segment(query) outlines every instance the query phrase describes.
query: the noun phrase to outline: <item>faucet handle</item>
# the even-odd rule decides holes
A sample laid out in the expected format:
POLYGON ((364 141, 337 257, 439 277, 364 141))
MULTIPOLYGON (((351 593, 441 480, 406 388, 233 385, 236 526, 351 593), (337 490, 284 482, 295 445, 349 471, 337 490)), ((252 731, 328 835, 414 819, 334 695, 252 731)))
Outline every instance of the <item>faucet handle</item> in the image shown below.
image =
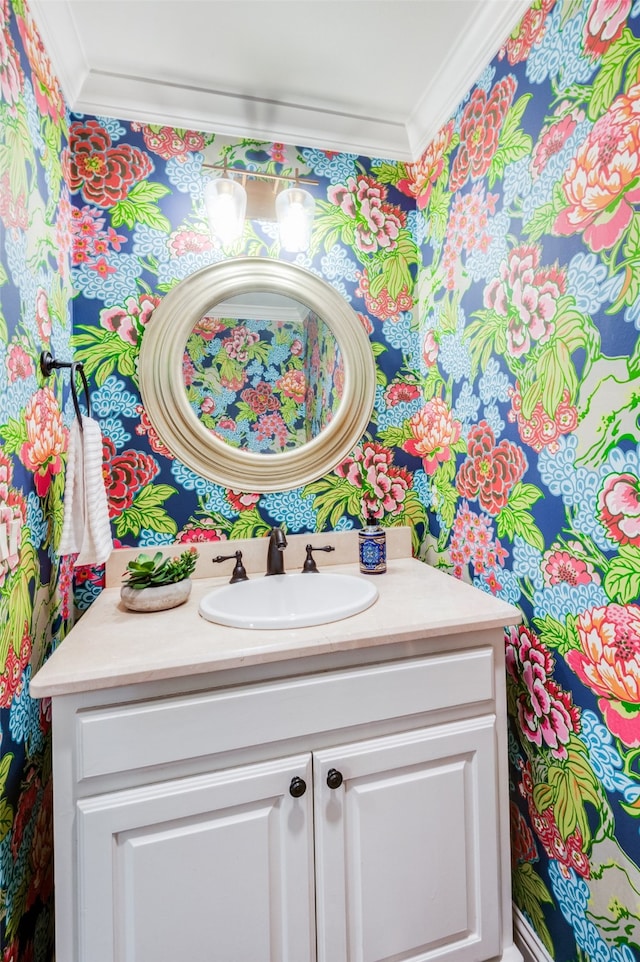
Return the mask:
POLYGON ((221 555, 212 558, 212 563, 218 563, 235 558, 236 562, 232 574, 230 581, 230 585, 242 581, 249 580, 245 567, 242 563, 242 552, 238 549, 234 554, 225 556, 221 555))
POLYGON ((319 573, 317 566, 312 554, 315 551, 331 552, 335 550, 335 547, 330 545, 318 547, 315 547, 310 544, 306 544, 306 558, 302 569, 302 573, 319 573))

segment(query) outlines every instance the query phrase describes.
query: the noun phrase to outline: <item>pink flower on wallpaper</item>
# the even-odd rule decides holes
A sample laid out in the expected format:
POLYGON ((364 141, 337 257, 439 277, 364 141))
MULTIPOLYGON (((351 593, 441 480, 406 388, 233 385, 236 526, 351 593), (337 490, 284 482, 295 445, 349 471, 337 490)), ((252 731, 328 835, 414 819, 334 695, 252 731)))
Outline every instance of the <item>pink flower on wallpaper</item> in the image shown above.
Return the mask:
POLYGON ((181 229, 172 233, 169 243, 171 251, 177 256, 183 256, 187 254, 211 250, 214 246, 210 236, 194 230, 181 229))
POLYGON ((278 142, 272 144, 269 150, 269 153, 273 161, 284 164, 286 161, 286 148, 285 144, 278 142))
POLYGON ((468 456, 459 469, 456 482, 457 491, 464 497, 471 499, 477 498, 481 507, 492 515, 497 515, 507 505, 511 491, 522 478, 527 467, 527 463, 521 448, 504 438, 496 446, 494 431, 484 419, 470 429, 467 441, 468 456))
POLYGON ((452 165, 450 180, 450 191, 456 191, 463 187, 470 177, 476 179, 486 174, 497 149, 501 128, 507 113, 511 106, 516 89, 516 78, 509 74, 497 82, 488 96, 481 87, 476 87, 463 111, 460 127, 460 143, 452 165))
POLYGON ((229 322, 219 318, 209 315, 205 315, 197 321, 193 328, 193 334, 207 341, 214 339, 218 334, 229 327, 229 322))
POLYGON ((237 360, 241 363, 245 363, 249 358, 249 348, 254 344, 260 340, 260 335, 256 332, 249 331, 246 327, 239 325, 233 328, 229 336, 223 339, 222 344, 224 349, 230 358, 237 360))
POLYGON ((409 472, 392 464, 393 454, 388 448, 372 443, 367 443, 362 448, 363 458, 362 467, 364 475, 364 481, 368 489, 363 495, 362 503, 365 514, 370 511, 376 518, 381 518, 385 513, 393 515, 400 512, 408 490, 412 487, 412 477, 409 472))
POLYGON ((19 102, 24 84, 24 76, 16 49, 11 38, 8 25, 10 16, 9 0, 1 0, 0 5, 0 94, 9 107, 10 114, 15 114, 15 105, 19 102))
POLYGON ((42 42, 38 29, 29 13, 25 9, 25 16, 17 16, 17 25, 31 69, 34 94, 37 105, 42 114, 50 116, 54 124, 58 125, 63 119, 65 115, 65 104, 61 88, 51 62, 42 42))
MULTIPOLYGON (((222 386, 232 391, 237 392, 241 390, 248 381, 248 377, 245 370, 241 370, 240 372, 225 374, 221 374, 220 379, 222 386)), ((220 422, 219 427, 223 426, 220 422)))
POLYGON ((185 387, 190 387, 193 383, 196 377, 196 370, 192 359, 186 351, 183 356, 182 367, 182 376, 185 387))
POLYGON ((116 267, 108 263, 104 257, 100 257, 93 263, 89 264, 89 268, 99 274, 104 278, 112 274, 116 273, 117 269, 116 267))
POLYGON ((276 381, 276 386, 285 396, 294 400, 301 404, 304 402, 306 393, 306 379, 303 371, 291 369, 285 372, 285 374, 276 381))
POLYGON ((149 175, 154 168, 150 158, 136 147, 126 143, 113 145, 108 131, 95 120, 89 120, 85 123, 77 122, 71 124, 69 146, 63 151, 62 164, 69 187, 74 191, 80 191, 87 202, 108 209, 125 199, 130 189, 149 175))
POLYGON ((401 403, 408 403, 419 398, 421 394, 420 388, 416 383, 400 381, 391 383, 386 389, 384 393, 385 400, 389 407, 393 407, 401 403))
POLYGON ((442 263, 445 273, 445 285, 448 290, 455 290, 458 283, 460 256, 464 250, 468 253, 476 251, 486 252, 491 242, 491 238, 487 228, 489 216, 494 215, 498 194, 485 193, 484 184, 477 183, 465 194, 456 194, 453 199, 449 216, 442 263))
POLYGON ((46 291, 42 288, 38 288, 36 296, 36 303, 35 307, 36 315, 36 321, 40 338, 43 342, 47 342, 51 336, 52 328, 52 323, 49 308, 48 296, 46 291))
POLYGON ((25 380, 31 376, 35 371, 32 359, 30 355, 20 343, 12 343, 8 348, 6 363, 10 382, 12 383, 18 380, 25 380))
POLYGON ((598 518, 605 527, 609 536, 621 545, 629 544, 640 546, 640 478, 627 472, 608 476, 598 498, 598 518))
POLYGON ((29 630, 29 626, 25 621, 24 632, 18 653, 16 653, 13 643, 9 645, 4 668, 0 676, 0 708, 9 708, 14 697, 22 691, 22 679, 24 671, 30 659, 32 649, 32 645, 29 630))
POLYGON ((423 408, 412 416, 407 423, 411 436, 402 446, 408 453, 421 458, 426 474, 433 474, 441 463, 451 460, 453 455, 451 448, 460 438, 462 425, 455 419, 451 410, 443 399, 436 397, 426 403, 423 408))
POLYGON ((428 329, 424 336, 422 344, 422 356, 426 366, 429 368, 433 367, 436 363, 439 351, 439 345, 434 330, 428 329))
POLYGON ((151 483, 160 470, 156 460, 146 453, 133 450, 126 450, 119 454, 110 438, 105 436, 103 440, 103 471, 108 503, 109 518, 115 518, 131 507, 136 494, 151 483))
POLYGON ((165 126, 155 125, 141 125, 134 122, 131 129, 142 130, 144 142, 148 149, 160 156, 165 160, 191 152, 201 151, 205 145, 205 140, 203 134, 198 132, 165 126))
POLYGON ((401 513, 406 494, 413 484, 411 473, 393 464, 393 451, 378 442, 366 441, 335 468, 335 473, 363 492, 360 500, 363 516, 369 513, 378 518, 382 518, 385 513, 395 515, 401 513))
POLYGON ((357 272, 358 286, 355 292, 357 296, 364 298, 367 312, 384 321, 399 322, 401 312, 411 310, 414 302, 405 285, 394 299, 392 298, 387 288, 383 288, 374 296, 370 291, 370 280, 366 269, 361 273, 357 272))
POLYGON ((396 515, 402 512, 407 491, 413 486, 412 474, 401 467, 391 466, 388 470, 377 476, 375 485, 372 492, 365 491, 361 500, 361 508, 363 516, 371 516, 381 520, 385 515, 396 515))
POLYGON ((136 297, 131 296, 127 298, 124 305, 102 310, 100 314, 100 323, 102 327, 117 334, 125 342, 134 346, 138 344, 141 336, 154 310, 160 304, 160 297, 148 294, 142 294, 136 297))
POLYGON ((260 499, 260 493, 248 493, 238 492, 228 489, 225 494, 227 500, 232 507, 239 512, 254 509, 260 499))
POLYGON ((562 111, 567 108, 565 104, 561 104, 554 113, 559 117, 550 123, 543 126, 534 149, 531 165, 534 178, 539 176, 546 167, 550 159, 563 148, 567 140, 585 116, 584 111, 574 108, 561 116, 562 111))
POLYGON ((180 543, 198 543, 224 541, 227 540, 227 535, 221 529, 217 528, 210 523, 188 523, 183 528, 176 536, 176 541, 180 543))
POLYGON ((72 208, 68 189, 65 184, 62 189, 58 204, 54 228, 58 270, 62 278, 68 279, 70 275, 70 265, 68 256, 72 249, 73 242, 72 237, 72 208))
POLYGON ((515 386, 509 386, 508 391, 511 402, 511 409, 508 413, 508 421, 517 422, 519 434, 523 442, 537 452, 547 449, 554 454, 559 448, 558 438, 562 435, 569 433, 577 427, 578 421, 578 415, 577 408, 571 403, 568 388, 563 392, 563 396, 552 417, 545 411, 541 401, 537 402, 529 418, 525 418, 522 412, 522 399, 520 385, 517 380, 515 386))
POLYGON ((585 51, 594 59, 604 54, 610 46, 618 40, 621 36, 633 4, 633 0, 591 0, 583 32, 583 42, 585 51))
POLYGON ((282 417, 278 412, 271 414, 262 414, 259 418, 257 423, 252 426, 252 430, 255 431, 257 440, 262 442, 272 440, 276 448, 283 448, 286 444, 288 436, 288 429, 286 424, 282 417))
POLYGON ((543 38, 545 30, 547 16, 557 0, 535 0, 525 13, 517 28, 513 31, 499 52, 499 58, 503 59, 506 54, 508 62, 512 65, 525 61, 528 57, 533 46, 543 38))
POLYGON ((572 649, 565 655, 568 664, 586 686, 595 694, 609 730, 627 746, 635 748, 640 746, 640 607, 635 604, 610 604, 591 609, 579 615, 575 624, 580 648, 572 649))
POLYGON ((51 388, 45 387, 38 390, 28 401, 25 411, 25 418, 28 440, 21 446, 20 457, 25 466, 34 473, 34 481, 36 492, 40 497, 46 496, 53 477, 63 469, 62 453, 66 450, 68 433, 62 422, 62 416, 56 399, 51 388))
POLYGON ((549 857, 556 860, 565 878, 570 878, 570 869, 574 871, 583 878, 590 878, 590 859, 584 848, 584 840, 578 827, 564 840, 555 821, 553 805, 540 812, 537 807, 533 798, 534 785, 531 769, 531 761, 525 763, 521 763, 522 779, 518 789, 527 803, 530 821, 534 831, 549 857))
POLYGON ((399 233, 406 223, 406 214, 401 209, 387 202, 387 188, 374 178, 361 173, 356 177, 349 177, 346 184, 338 184, 329 188, 327 194, 329 201, 339 206, 348 217, 354 220, 354 244, 362 253, 373 253, 379 250, 392 250, 396 247, 399 233))
POLYGON ((257 384, 255 388, 249 388, 241 392, 241 398, 252 410, 255 414, 262 414, 269 411, 277 411, 280 407, 280 401, 273 393, 272 385, 267 382, 262 381, 257 384))
MULTIPOLYGON (((542 571, 545 585, 554 586, 552 585, 566 584, 570 586, 599 582, 599 577, 596 573, 592 564, 577 555, 558 546, 555 545, 543 554, 542 571)), ((580 551, 580 544, 575 547, 580 551)))
POLYGON ((518 862, 533 862, 538 860, 538 853, 534 836, 526 820, 518 808, 514 801, 510 801, 510 832, 511 846, 512 868, 516 866, 518 862))
POLYGON ((566 288, 566 277, 564 272, 557 267, 540 267, 541 248, 536 245, 520 245, 509 252, 507 259, 502 261, 498 277, 491 281, 484 291, 484 306, 507 320, 506 336, 509 353, 515 357, 520 357, 531 349, 533 341, 543 344, 549 340, 553 332, 558 300, 566 288))
POLYGON ((136 412, 140 419, 140 424, 136 427, 135 431, 137 435, 142 437, 146 435, 149 445, 154 452, 172 460, 174 456, 159 437, 146 412, 142 405, 136 405, 136 412))
POLYGON ((572 734, 580 731, 579 713, 572 701, 570 693, 563 691, 551 677, 554 666, 554 661, 549 651, 529 628, 522 625, 509 628, 506 634, 506 664, 508 675, 515 688, 519 726, 522 735, 539 749, 548 749, 553 758, 562 759, 567 757, 567 745, 572 734))
POLYGON ((609 249, 615 245, 631 222, 634 210, 632 205, 640 200, 640 118, 637 107, 640 96, 640 84, 635 84, 627 93, 619 95, 605 114, 597 120, 588 136, 569 165, 561 185, 568 205, 558 215, 553 226, 559 235, 570 235, 581 232, 586 244, 595 252, 609 249))
POLYGON ((462 500, 456 512, 449 549, 449 556, 454 567, 453 572, 455 577, 462 579, 466 565, 472 564, 475 572, 482 575, 503 565, 509 554, 495 536, 494 524, 489 516, 483 513, 479 515, 471 511, 466 500, 462 500))
POLYGON ((297 338, 291 342, 290 349, 292 356, 300 356, 303 352, 304 348, 301 340, 297 338))
POLYGON ((415 198, 418 209, 423 211, 428 205, 432 191, 444 168, 446 154, 451 144, 454 131, 454 122, 450 121, 442 127, 431 141, 418 162, 406 164, 406 177, 396 183, 396 188, 408 196, 415 198))

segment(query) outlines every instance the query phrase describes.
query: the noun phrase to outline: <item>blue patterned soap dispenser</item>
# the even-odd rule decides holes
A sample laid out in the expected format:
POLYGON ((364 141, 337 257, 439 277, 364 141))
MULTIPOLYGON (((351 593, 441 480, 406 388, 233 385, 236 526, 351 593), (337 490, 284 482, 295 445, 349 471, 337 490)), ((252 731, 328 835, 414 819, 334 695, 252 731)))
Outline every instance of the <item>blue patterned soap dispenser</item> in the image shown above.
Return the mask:
POLYGON ((386 572, 386 532, 376 521, 372 514, 368 513, 366 526, 359 531, 359 560, 360 572, 368 574, 380 574, 386 572))

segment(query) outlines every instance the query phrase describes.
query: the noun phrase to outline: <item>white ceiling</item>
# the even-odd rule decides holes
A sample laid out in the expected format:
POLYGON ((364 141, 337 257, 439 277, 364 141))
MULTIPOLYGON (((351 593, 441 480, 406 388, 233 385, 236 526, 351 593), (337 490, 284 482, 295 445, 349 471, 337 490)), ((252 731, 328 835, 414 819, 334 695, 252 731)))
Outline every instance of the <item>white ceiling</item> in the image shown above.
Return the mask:
POLYGON ((225 135, 248 137, 405 160, 416 160, 440 125, 447 120, 529 6, 531 0, 30 0, 30 5, 71 111, 178 126, 225 135))

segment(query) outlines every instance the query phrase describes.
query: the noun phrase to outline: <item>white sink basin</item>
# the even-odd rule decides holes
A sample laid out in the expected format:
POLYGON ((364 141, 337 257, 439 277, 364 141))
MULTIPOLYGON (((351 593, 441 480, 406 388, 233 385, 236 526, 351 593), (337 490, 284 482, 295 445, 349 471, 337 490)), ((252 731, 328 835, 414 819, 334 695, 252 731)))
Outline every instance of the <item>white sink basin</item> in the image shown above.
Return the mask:
POLYGON ((299 573, 256 577, 250 580, 215 588, 200 601, 199 611, 202 617, 209 621, 227 626, 254 629, 276 629, 306 627, 337 621, 365 610, 378 599, 378 591, 374 584, 356 576, 320 572, 305 574, 299 573))

